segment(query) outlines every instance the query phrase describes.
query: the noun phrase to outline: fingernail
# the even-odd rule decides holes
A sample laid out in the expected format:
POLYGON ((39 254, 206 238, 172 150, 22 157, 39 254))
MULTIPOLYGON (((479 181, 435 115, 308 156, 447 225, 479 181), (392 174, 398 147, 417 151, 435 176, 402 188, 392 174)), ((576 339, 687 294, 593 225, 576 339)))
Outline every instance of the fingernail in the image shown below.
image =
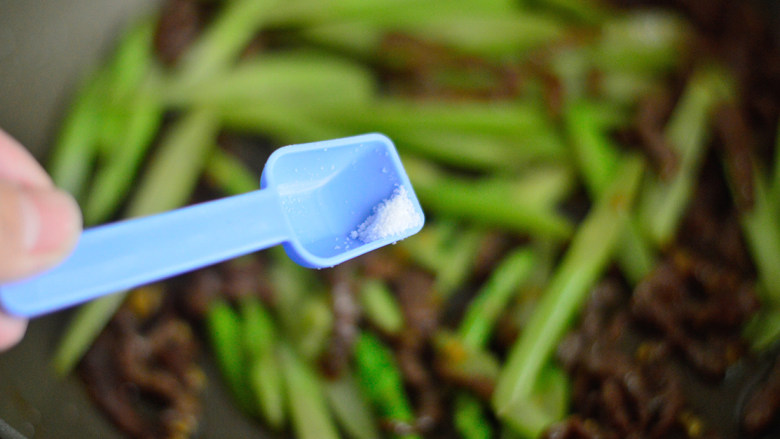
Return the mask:
POLYGON ((78 207, 74 199, 67 193, 57 190, 40 190, 30 189, 23 191, 20 197, 22 206, 21 210, 23 217, 23 232, 22 241, 24 248, 32 253, 44 253, 59 250, 72 242, 81 226, 81 219, 78 207))

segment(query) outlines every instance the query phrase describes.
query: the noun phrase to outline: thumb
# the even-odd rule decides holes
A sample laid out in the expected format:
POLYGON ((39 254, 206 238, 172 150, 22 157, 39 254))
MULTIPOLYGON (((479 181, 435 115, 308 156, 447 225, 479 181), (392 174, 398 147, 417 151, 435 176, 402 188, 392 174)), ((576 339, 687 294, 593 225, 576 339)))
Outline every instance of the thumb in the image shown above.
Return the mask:
POLYGON ((77 204, 69 194, 55 188, 35 188, 18 186, 11 183, 0 182, 0 282, 27 276, 50 267, 60 261, 71 251, 77 240, 81 229, 81 215, 77 204))

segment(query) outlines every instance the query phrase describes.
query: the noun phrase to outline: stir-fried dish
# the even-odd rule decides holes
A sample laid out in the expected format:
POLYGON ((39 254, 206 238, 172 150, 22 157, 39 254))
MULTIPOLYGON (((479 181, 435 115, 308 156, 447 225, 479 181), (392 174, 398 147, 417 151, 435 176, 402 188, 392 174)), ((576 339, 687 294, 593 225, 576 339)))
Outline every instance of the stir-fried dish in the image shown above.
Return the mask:
POLYGON ((258 189, 259 171, 274 146, 382 131, 395 142, 428 219, 419 235, 328 270, 298 268, 276 248, 90 303, 77 311, 53 361, 62 374, 77 369, 94 401, 128 437, 197 437, 204 388, 219 380, 230 389, 234 404, 257 423, 258 433, 303 439, 417 437, 592 439, 775 437, 780 419, 780 365, 774 343, 780 333, 780 156, 776 155, 780 114, 780 55, 777 37, 753 4, 723 0, 469 0, 224 0, 167 0, 159 11, 125 31, 114 54, 83 82, 66 117, 49 168, 56 181, 80 200, 87 224, 160 212, 189 203, 258 189), (222 375, 206 377, 203 361, 215 361, 222 375))

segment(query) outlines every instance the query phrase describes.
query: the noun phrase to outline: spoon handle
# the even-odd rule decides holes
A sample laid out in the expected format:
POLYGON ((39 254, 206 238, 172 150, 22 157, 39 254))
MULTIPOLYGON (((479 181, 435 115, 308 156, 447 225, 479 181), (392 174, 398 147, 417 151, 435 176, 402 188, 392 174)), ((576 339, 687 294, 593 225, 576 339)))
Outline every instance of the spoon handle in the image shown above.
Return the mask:
POLYGON ((156 215, 122 221, 89 229, 84 232, 72 254, 62 264, 35 276, 0 286, 0 301, 4 310, 12 314, 31 317, 60 309, 93 299, 105 294, 121 291, 179 274, 248 253, 280 244, 289 238, 290 229, 281 208, 279 196, 275 189, 269 188, 203 203, 156 215))

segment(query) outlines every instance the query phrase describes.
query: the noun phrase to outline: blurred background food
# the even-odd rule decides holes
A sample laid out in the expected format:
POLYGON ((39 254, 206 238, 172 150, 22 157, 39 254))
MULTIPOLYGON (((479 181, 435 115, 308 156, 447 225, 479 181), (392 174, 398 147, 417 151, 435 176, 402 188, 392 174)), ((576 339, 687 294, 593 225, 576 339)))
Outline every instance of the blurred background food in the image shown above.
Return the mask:
POLYGON ((0 358, 0 416, 29 437, 342 437, 757 438, 777 436, 780 372, 773 345, 780 330, 780 162, 775 153, 780 113, 780 58, 770 5, 723 1, 453 0, 290 0, 170 0, 162 2, 80 2, 0 3, 0 124, 36 152, 57 182, 79 199, 87 225, 153 213, 190 203, 256 189, 264 160, 275 146, 377 131, 394 139, 429 220, 419 235, 330 270, 306 271, 272 250, 98 301, 33 323, 25 342, 0 358))

